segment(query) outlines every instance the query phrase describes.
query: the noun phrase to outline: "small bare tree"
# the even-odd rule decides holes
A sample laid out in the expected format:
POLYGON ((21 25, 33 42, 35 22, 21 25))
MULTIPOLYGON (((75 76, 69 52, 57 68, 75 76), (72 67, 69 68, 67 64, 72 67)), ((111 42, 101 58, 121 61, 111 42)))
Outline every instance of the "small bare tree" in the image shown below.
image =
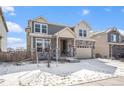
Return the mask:
POLYGON ((47 67, 49 68, 50 67, 51 59, 51 52, 50 43, 48 46, 48 62, 47 67))

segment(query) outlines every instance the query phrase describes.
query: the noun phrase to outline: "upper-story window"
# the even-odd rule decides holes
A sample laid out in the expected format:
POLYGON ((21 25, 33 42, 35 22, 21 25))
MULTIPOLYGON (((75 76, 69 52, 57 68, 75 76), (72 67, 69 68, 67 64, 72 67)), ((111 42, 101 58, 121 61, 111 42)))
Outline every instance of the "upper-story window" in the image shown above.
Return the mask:
POLYGON ((111 42, 117 42, 117 35, 115 34, 111 34, 111 42))
POLYGON ((48 33, 48 25, 46 24, 35 23, 34 27, 35 25, 34 29, 35 31, 33 32, 44 33, 48 33))
POLYGON ((44 24, 42 26, 42 33, 47 33, 47 26, 48 25, 44 24))
POLYGON ((83 32, 81 28, 79 31, 79 36, 83 36, 83 33, 81 32, 83 32))
POLYGON ((79 29, 79 36, 80 36, 83 37, 81 36, 86 37, 87 35, 86 30, 79 29))
POLYGON ((35 24, 35 32, 40 32, 40 24, 35 24))
POLYGON ((88 36, 87 35, 86 30, 82 30, 84 31, 84 37, 88 36))

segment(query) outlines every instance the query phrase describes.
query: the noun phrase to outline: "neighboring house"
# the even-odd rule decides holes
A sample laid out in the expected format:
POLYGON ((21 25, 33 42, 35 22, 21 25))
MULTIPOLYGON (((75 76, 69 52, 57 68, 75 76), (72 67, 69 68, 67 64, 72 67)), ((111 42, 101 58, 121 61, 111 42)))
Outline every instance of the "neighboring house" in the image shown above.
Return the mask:
POLYGON ((119 58, 124 57, 124 36, 119 32, 117 28, 113 27, 114 28, 109 28, 108 30, 104 32, 100 32, 96 33, 90 37, 95 40, 95 52, 96 56, 100 56, 104 58, 119 58))
POLYGON ((2 9, 0 7, 0 51, 7 51, 7 33, 8 31, 6 23, 2 12, 2 9))
POLYGON ((7 48, 7 52, 13 52, 16 51, 12 48, 7 48))
POLYGON ((16 47, 16 49, 14 50, 19 51, 25 51, 27 50, 23 47, 16 47))
POLYGON ((49 48, 49 46, 52 50, 52 56, 53 58, 58 56, 59 58, 62 57, 68 57, 85 58, 93 58, 94 56, 94 46, 95 42, 94 40, 89 38, 90 36, 91 31, 91 27, 84 21, 79 22, 79 23, 72 27, 71 26, 63 25, 58 24, 50 23, 45 19, 41 17, 37 17, 37 18, 33 20, 29 20, 28 23, 28 27, 24 30, 26 31, 27 43, 27 50, 30 51, 36 50, 40 51, 42 56, 46 57, 47 48, 49 48))

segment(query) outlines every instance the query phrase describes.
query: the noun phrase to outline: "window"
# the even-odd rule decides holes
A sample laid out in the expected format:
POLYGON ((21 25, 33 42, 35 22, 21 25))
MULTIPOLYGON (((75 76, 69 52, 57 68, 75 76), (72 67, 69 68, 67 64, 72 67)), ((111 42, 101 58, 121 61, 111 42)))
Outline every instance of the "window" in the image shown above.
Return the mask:
POLYGON ((83 30, 84 37, 88 36, 87 35, 86 30, 83 30))
POLYGON ((38 52, 42 52, 43 50, 43 39, 37 39, 37 43, 36 41, 37 45, 37 50, 38 52))
POLYGON ((35 25, 34 29, 35 27, 35 32, 42 33, 47 33, 48 32, 48 28, 47 24, 45 24, 35 23, 34 27, 35 25))
POLYGON ((37 48, 38 53, 39 52, 43 52, 43 50, 47 51, 47 49, 48 49, 50 44, 49 39, 38 39, 36 40, 37 48))
POLYGON ((79 31, 79 36, 83 36, 83 33, 81 32, 83 32, 81 28, 79 31))
POLYGON ((40 24, 35 24, 35 32, 40 32, 40 24))
POLYGON ((86 37, 87 35, 86 30, 79 29, 79 36, 81 36, 86 37))
POLYGON ((45 48, 49 48, 49 40, 47 39, 44 40, 45 46, 45 48))
POLYGON ((42 33, 47 33, 47 26, 48 25, 44 24, 42 26, 42 33))
POLYGON ((45 39, 44 41, 44 45, 45 51, 48 51, 46 50, 50 48, 50 43, 48 39, 45 39))
POLYGON ((115 34, 111 34, 111 42, 117 42, 117 35, 115 34))

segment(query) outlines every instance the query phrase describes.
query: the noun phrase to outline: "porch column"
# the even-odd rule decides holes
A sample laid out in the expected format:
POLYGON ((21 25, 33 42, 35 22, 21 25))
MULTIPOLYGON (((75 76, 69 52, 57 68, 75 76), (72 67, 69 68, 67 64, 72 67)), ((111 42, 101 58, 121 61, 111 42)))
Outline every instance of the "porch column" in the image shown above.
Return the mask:
POLYGON ((33 37, 31 35, 31 42, 30 47, 31 45, 31 53, 33 50, 33 37))
POLYGON ((95 42, 93 42, 92 49, 92 58, 95 58, 95 42))
POLYGON ((34 40, 32 35, 31 37, 30 45, 31 49, 30 47, 31 55, 31 57, 34 62, 34 51, 35 51, 33 47, 34 43, 34 40))
POLYGON ((112 55, 113 55, 112 52, 113 52, 112 49, 113 45, 111 45, 111 58, 111 60, 113 56, 112 55))
POLYGON ((73 54, 75 58, 76 56, 76 52, 75 54, 76 50, 76 39, 74 37, 74 47, 73 54))
POLYGON ((35 44, 36 56, 37 67, 39 67, 39 61, 38 58, 39 60, 38 56, 37 43, 37 38, 35 38, 35 44))
POLYGON ((58 51, 58 39, 59 39, 57 35, 56 40, 56 62, 58 65, 58 56, 59 58, 58 51))

